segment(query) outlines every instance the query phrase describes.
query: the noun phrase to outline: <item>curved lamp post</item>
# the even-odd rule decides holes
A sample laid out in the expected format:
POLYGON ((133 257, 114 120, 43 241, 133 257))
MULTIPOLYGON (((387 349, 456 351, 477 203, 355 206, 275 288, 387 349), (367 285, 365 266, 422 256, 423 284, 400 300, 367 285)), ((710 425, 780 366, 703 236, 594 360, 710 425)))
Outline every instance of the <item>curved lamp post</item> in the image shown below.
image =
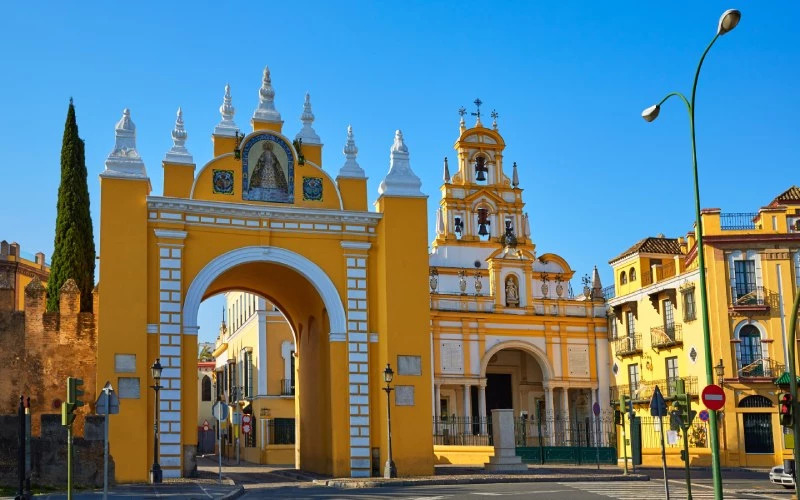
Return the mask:
POLYGON ((158 431, 159 421, 158 417, 159 411, 159 391, 162 387, 160 385, 160 380, 162 373, 162 366, 160 363, 160 359, 159 357, 151 367, 151 373, 154 380, 154 385, 150 387, 153 388, 155 392, 154 428, 153 462, 151 473, 151 483, 156 484, 162 482, 162 471, 158 462, 158 431))
POLYGON ((389 384, 392 382, 394 373, 389 364, 388 363, 383 373, 386 386, 383 390, 387 392, 387 406, 388 440, 388 449, 387 460, 384 469, 384 478, 397 478, 397 473, 395 463, 393 462, 392 451, 391 424, 391 413, 390 394, 393 389, 389 384))
MULTIPOLYGON (((714 370, 711 351, 706 284, 706 272, 703 245, 703 233, 700 204, 695 133, 695 99, 698 79, 702 65, 707 54, 718 38, 734 29, 742 18, 739 10, 731 9, 724 12, 720 18, 716 35, 707 46, 700 59, 695 73, 690 101, 682 93, 674 92, 667 94, 659 103, 644 110, 641 116, 648 122, 652 122, 658 117, 661 105, 669 98, 675 96, 680 98, 686 106, 689 114, 692 152, 695 203, 697 253, 698 258, 703 336, 704 343, 706 376, 710 383, 714 383, 714 370)), ((716 411, 710 411, 710 422, 712 469, 715 499, 722 500, 722 487, 720 471, 718 424, 718 416, 716 411)))

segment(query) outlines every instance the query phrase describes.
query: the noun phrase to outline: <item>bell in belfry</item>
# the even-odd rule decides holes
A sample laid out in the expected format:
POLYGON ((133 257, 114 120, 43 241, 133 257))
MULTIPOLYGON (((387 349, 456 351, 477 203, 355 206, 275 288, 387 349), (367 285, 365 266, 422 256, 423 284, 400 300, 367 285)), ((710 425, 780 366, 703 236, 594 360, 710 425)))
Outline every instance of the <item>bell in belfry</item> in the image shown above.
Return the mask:
POLYGON ((485 164, 485 156, 477 156, 475 162, 476 180, 481 181, 486 181, 486 172, 488 172, 488 169, 485 164))

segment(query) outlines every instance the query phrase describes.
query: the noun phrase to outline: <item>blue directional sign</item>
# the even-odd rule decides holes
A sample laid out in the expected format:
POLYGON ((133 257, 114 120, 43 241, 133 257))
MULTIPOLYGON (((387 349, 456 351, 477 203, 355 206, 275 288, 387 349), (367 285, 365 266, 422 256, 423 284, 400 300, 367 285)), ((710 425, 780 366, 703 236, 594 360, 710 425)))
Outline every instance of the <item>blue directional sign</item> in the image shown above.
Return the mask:
POLYGON ((651 416, 658 417, 663 417, 668 415, 666 404, 663 396, 658 386, 656 386, 653 393, 650 404, 650 410, 651 416))

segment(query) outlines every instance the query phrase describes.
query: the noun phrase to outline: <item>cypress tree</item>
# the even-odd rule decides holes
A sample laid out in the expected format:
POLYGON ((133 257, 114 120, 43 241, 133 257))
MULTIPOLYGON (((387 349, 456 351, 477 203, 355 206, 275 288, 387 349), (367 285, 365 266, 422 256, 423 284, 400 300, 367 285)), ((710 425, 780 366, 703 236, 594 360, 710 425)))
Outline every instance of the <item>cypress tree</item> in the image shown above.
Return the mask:
POLYGON ((79 138, 74 106, 71 97, 63 137, 61 156, 61 178, 58 193, 56 227, 50 277, 48 281, 48 291, 47 311, 57 311, 59 306, 59 292, 65 281, 74 279, 81 293, 81 311, 92 311, 92 291, 94 284, 95 260, 95 251, 85 159, 83 140, 79 138))

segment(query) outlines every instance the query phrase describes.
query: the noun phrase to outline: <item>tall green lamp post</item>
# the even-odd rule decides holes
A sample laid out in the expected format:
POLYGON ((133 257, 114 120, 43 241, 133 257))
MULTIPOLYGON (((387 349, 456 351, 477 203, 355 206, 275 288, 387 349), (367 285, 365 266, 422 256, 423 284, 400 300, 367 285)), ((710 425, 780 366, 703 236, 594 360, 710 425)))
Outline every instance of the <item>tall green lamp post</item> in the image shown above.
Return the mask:
MULTIPOLYGON (((667 94, 659 103, 644 110, 641 116, 650 123, 658 117, 661 104, 671 97, 677 96, 684 102, 688 110, 691 136, 695 202, 697 253, 699 269, 700 292, 704 347, 705 353, 705 364, 707 381, 714 383, 714 373, 710 340, 707 293, 706 284, 706 272, 703 245, 703 233, 700 204, 695 133, 695 100, 698 77, 705 57, 718 38, 734 29, 740 21, 741 15, 740 11, 731 9, 724 12, 720 18, 716 35, 707 46, 700 59, 694 78, 690 101, 682 93, 674 92, 667 94)), ((717 411, 710 411, 710 426, 713 482, 715 499, 722 500, 722 485, 720 471, 719 444, 717 411)))
POLYGON ((797 318, 800 311, 800 286, 795 291, 795 298, 791 314, 789 333, 788 355, 789 361, 789 372, 791 399, 791 407, 793 435, 793 452, 794 459, 793 476, 795 480, 795 497, 800 499, 800 481, 798 481, 799 474, 798 474, 800 455, 800 412, 800 407, 797 400, 797 393, 798 389, 795 357, 797 340, 796 338, 797 318))

